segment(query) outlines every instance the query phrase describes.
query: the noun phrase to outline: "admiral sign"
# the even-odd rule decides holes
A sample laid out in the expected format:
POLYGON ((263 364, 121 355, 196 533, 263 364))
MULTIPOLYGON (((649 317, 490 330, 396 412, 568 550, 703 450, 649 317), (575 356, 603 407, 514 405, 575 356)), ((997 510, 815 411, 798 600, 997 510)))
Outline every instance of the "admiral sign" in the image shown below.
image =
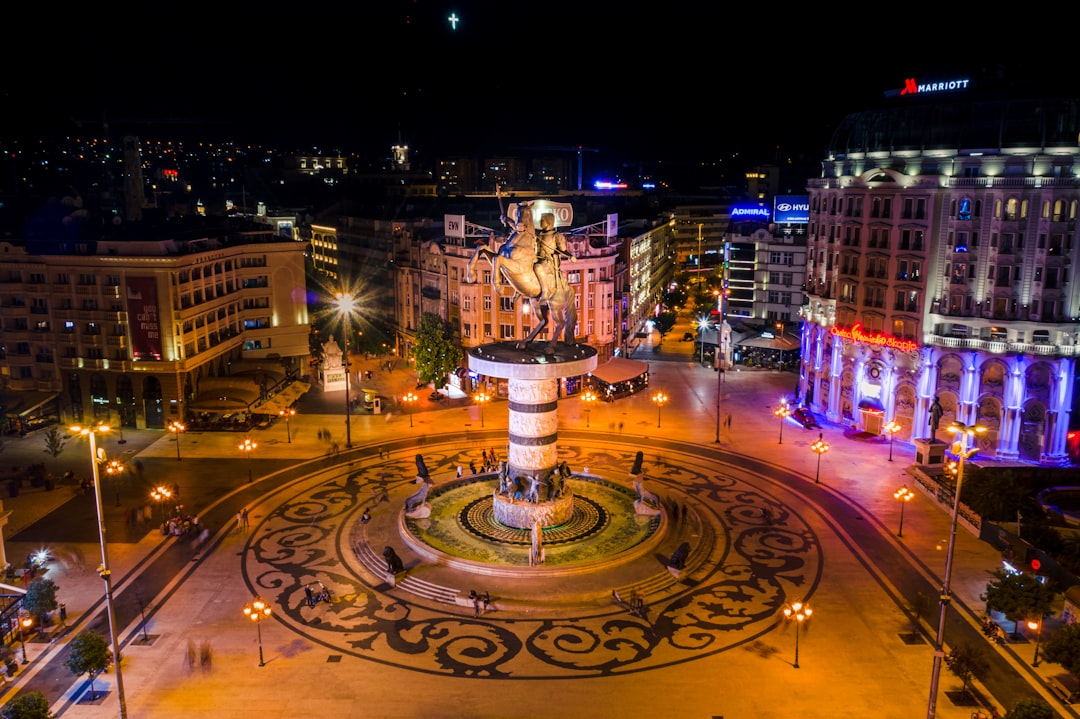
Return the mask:
POLYGON ((773 215, 775 223, 786 224, 809 224, 809 196, 780 196, 775 198, 773 215))
POLYGON ((752 205, 733 205, 729 213, 731 220, 751 220, 768 221, 770 216, 770 212, 768 208, 752 205))

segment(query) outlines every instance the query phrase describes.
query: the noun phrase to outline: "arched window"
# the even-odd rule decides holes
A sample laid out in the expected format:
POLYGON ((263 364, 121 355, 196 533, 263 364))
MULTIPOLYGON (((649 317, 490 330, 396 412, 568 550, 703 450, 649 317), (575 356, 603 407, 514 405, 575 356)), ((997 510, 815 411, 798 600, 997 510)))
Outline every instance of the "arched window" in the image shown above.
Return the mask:
POLYGON ((1002 203, 1000 199, 995 200, 994 211, 994 217, 999 220, 1002 216, 1002 203))
POLYGON ((1018 200, 1015 198, 1010 198, 1005 201, 1004 214, 1004 220, 1014 220, 1018 219, 1018 200))
POLYGON ((1056 222, 1060 222, 1065 220, 1065 202, 1061 199, 1054 200, 1052 220, 1056 222))
POLYGON ((1025 199, 1020 202, 1020 217, 1025 218, 1028 216, 1029 200, 1025 199))

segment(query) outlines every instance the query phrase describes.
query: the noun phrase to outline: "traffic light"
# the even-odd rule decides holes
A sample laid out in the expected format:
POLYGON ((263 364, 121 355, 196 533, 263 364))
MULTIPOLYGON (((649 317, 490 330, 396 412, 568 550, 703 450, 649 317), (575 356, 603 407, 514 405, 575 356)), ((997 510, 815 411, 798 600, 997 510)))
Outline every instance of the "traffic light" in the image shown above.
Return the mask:
POLYGON ((1029 567, 1033 572, 1037 573, 1041 570, 1042 564, 1037 551, 1035 548, 1027 548, 1025 552, 1025 565, 1029 567))

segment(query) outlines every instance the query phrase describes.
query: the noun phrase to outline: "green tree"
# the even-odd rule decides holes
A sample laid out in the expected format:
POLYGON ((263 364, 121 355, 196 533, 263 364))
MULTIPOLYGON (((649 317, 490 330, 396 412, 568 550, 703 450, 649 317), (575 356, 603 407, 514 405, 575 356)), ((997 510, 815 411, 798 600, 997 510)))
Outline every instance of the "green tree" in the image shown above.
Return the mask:
POLYGON ((1017 701, 1013 708, 1006 713, 1004 719, 1054 719, 1057 715, 1053 709, 1046 701, 1041 698, 1028 698, 1017 701))
POLYGON ((653 318, 653 323, 661 337, 661 345, 666 334, 674 327, 677 317, 675 313, 671 311, 664 311, 653 318))
POLYGON ((1017 512, 1027 507, 1032 488, 1016 477, 1014 472, 983 469, 969 463, 965 468, 965 478, 962 491, 962 500, 976 512, 985 518, 997 521, 1015 521, 1017 512))
POLYGON ((30 691, 17 696, 3 706, 0 710, 0 719, 52 719, 53 715, 50 710, 48 700, 40 691, 30 691))
POLYGON ((945 661, 949 669, 962 681, 963 687, 962 691, 969 696, 973 679, 982 679, 986 674, 990 666, 983 650, 965 642, 960 642, 946 656, 945 661))
POLYGON ((69 654, 64 664, 76 677, 87 675, 90 681, 91 698, 96 697, 94 682, 95 677, 107 670, 113 661, 112 653, 108 649, 108 645, 102 637, 92 631, 86 630, 77 635, 69 644, 69 654))
POLYGON ((993 574, 995 579, 989 582, 985 592, 980 598, 986 602, 988 610, 1002 612, 1009 621, 1014 622, 1014 637, 1018 634, 1018 624, 1021 620, 1045 616, 1052 613, 1051 609, 1054 593, 1048 586, 1038 581, 1035 576, 1024 573, 1017 574, 996 569, 993 574))
POLYGON ((23 598, 23 608, 34 618, 39 627, 44 626, 47 620, 47 614, 57 609, 58 605, 56 595, 59 587, 51 580, 43 577, 39 577, 30 582, 23 598))
POLYGON ((438 315, 431 313, 424 313, 421 318, 416 337, 416 345, 413 351, 413 355, 420 382, 424 383, 435 382, 438 387, 443 384, 447 375, 461 365, 463 357, 462 349, 452 341, 450 326, 438 315))
POLYGON ((57 426, 53 426, 45 433, 44 438, 45 447, 43 451, 51 456, 54 461, 64 450, 68 438, 57 426))
POLYGON ((1058 664, 1075 677, 1080 677, 1080 623, 1070 623, 1057 628, 1043 644, 1041 650, 1042 661, 1058 664))

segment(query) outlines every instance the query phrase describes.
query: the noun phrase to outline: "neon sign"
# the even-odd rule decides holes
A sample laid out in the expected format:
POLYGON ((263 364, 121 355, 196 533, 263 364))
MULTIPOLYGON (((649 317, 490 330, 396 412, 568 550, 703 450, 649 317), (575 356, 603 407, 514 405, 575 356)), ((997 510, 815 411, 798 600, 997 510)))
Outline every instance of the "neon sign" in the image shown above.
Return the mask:
POLYGON ((741 205, 743 206, 736 205, 731 208, 729 214, 731 218, 759 218, 764 220, 768 220, 770 216, 770 212, 768 208, 753 206, 741 205))
POLYGON ((887 91, 885 96, 896 96, 935 93, 969 89, 970 79, 963 78, 945 81, 920 83, 914 78, 905 78, 903 89, 887 91))
POLYGON ((873 334, 867 334, 863 332, 861 323, 857 323, 849 329, 843 329, 833 326, 830 331, 835 336, 857 342, 895 349, 903 352, 916 350, 920 347, 916 342, 902 339, 881 333, 873 334))

